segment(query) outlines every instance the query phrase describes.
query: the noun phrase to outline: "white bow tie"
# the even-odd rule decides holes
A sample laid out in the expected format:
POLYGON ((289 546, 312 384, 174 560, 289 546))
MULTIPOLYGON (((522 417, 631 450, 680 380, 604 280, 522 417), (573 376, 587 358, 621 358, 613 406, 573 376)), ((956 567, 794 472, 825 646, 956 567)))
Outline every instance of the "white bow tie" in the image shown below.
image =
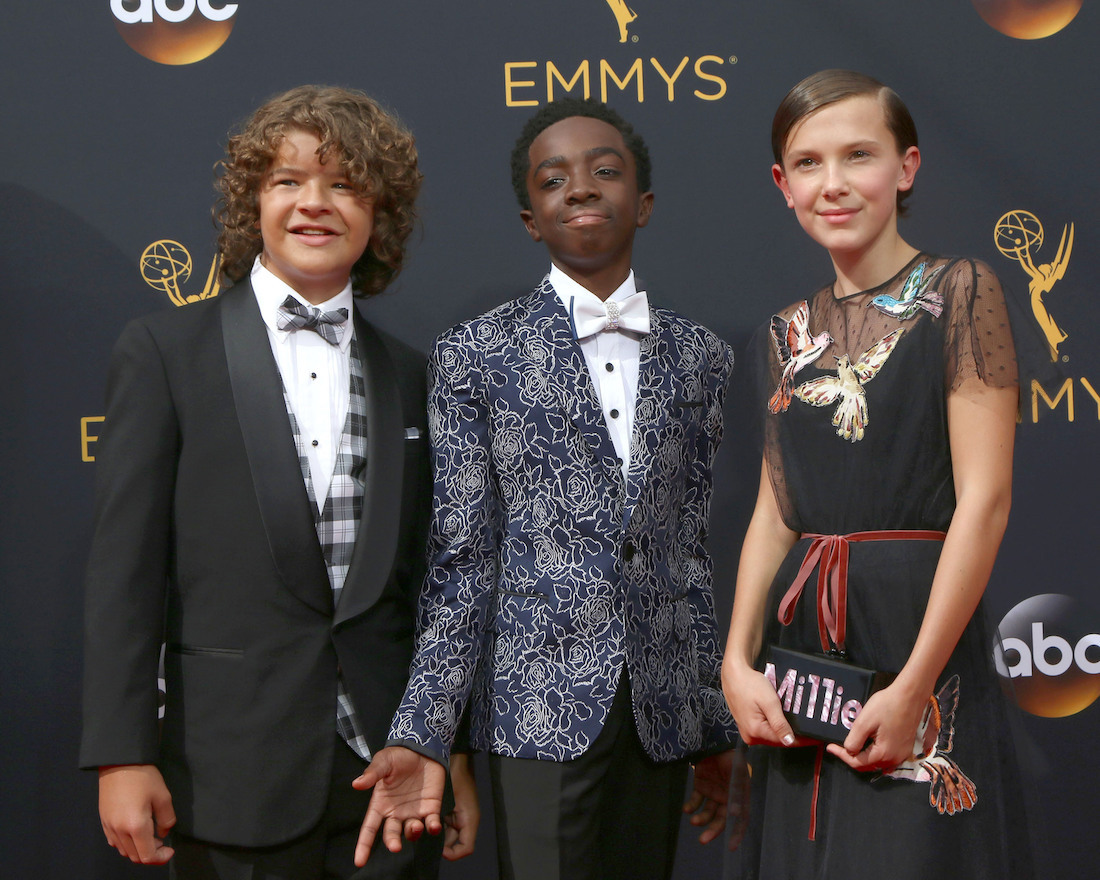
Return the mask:
POLYGON ((604 303, 587 297, 579 301, 575 296, 571 301, 570 309, 575 338, 582 339, 605 330, 627 330, 641 334, 650 334, 650 318, 647 296, 644 291, 639 291, 620 301, 611 301, 604 303))

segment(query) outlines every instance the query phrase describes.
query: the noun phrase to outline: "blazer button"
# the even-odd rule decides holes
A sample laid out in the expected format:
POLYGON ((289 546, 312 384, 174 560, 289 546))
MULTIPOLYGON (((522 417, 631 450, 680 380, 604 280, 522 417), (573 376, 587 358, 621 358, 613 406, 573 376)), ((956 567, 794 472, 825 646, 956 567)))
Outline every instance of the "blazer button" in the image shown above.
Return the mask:
POLYGON ((629 540, 624 543, 622 550, 622 557, 624 561, 628 563, 631 562, 635 554, 635 548, 633 543, 629 540))

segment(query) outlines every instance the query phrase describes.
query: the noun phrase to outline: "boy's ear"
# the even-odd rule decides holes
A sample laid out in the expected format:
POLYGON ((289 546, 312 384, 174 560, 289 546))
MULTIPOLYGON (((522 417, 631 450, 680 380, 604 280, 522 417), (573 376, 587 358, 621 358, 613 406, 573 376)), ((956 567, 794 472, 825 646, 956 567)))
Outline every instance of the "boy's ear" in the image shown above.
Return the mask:
POLYGON ((785 172, 780 164, 777 163, 772 166, 772 172, 773 180, 784 196, 788 208, 793 208, 794 206, 785 172))
POLYGON ((541 242, 542 238, 541 234, 538 229, 534 219, 533 211, 525 209, 520 211, 520 216, 525 226, 528 233, 534 242, 541 242))
POLYGON ((651 191, 640 194, 637 221, 637 227, 641 228, 647 225, 652 214, 654 199, 654 195, 651 191))

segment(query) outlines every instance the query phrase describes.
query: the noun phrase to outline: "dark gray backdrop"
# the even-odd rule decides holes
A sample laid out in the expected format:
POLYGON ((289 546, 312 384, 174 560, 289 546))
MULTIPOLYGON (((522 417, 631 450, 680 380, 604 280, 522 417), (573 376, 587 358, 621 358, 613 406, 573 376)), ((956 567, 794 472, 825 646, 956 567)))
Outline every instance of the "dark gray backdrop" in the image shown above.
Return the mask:
MULTIPOLYGON (((879 0, 703 0, 680 3, 631 0, 636 15, 624 44, 605 0, 508 3, 240 0, 227 43, 207 59, 181 67, 156 63, 131 50, 115 25, 110 0, 7 5, 0 20, 3 125, 0 140, 0 289, 7 320, 2 336, 0 556, 0 861, 5 876, 18 878, 160 876, 159 870, 131 868, 104 844, 96 815, 94 778, 74 770, 79 729, 81 582, 89 532, 94 441, 82 440, 81 419, 100 416, 107 355, 126 318, 175 305, 141 278, 138 258, 155 240, 176 240, 188 250, 195 267, 182 292, 200 296, 212 257, 212 171, 228 128, 271 94, 306 81, 359 86, 395 109, 417 134, 425 177, 421 227, 407 269, 392 290, 369 307, 379 324, 423 349, 443 329, 530 288, 547 268, 546 252, 526 238, 509 184, 509 146, 532 109, 507 100, 545 102, 548 63, 568 80, 587 60, 593 94, 600 97, 601 61, 622 80, 640 58, 643 95, 608 78, 609 100, 648 138, 654 162, 655 216, 639 237, 635 261, 655 300, 708 324, 739 349, 770 312, 828 279, 828 257, 803 236, 770 180, 769 125, 775 105, 794 82, 820 67, 854 66, 896 87, 917 117, 924 160, 903 235, 925 249, 976 255, 990 262, 1013 292, 1026 298, 1028 277, 993 243, 996 220, 1009 209, 1033 212, 1047 231, 1034 262, 1052 262, 1063 227, 1073 222, 1076 238, 1066 274, 1045 300, 1069 336, 1059 352, 1076 406, 1040 404, 1037 424, 1025 389, 1012 523, 987 598, 994 620, 1031 595, 1065 593, 1079 601, 1082 632, 1098 633, 1094 556, 1100 405, 1087 391, 1100 386, 1100 314, 1090 282, 1097 267, 1096 99, 1100 12, 1088 1, 1066 29, 1044 39, 1014 40, 985 23, 969 0, 884 3, 879 0), (670 75, 686 57, 672 100, 652 58, 670 75)), ((1042 820, 1041 862, 1053 877, 1094 876, 1096 790, 1100 778, 1092 742, 1098 707, 1062 719, 1024 716, 1026 758, 1042 820)), ((729 405, 712 532, 719 611, 728 616, 736 557, 758 474, 738 391, 729 405)), ((717 876, 721 852, 699 850, 685 824, 679 878, 717 876)), ((446 878, 493 876, 488 815, 478 856, 443 871, 446 878)), ((974 0, 988 12, 1006 4, 974 0)))

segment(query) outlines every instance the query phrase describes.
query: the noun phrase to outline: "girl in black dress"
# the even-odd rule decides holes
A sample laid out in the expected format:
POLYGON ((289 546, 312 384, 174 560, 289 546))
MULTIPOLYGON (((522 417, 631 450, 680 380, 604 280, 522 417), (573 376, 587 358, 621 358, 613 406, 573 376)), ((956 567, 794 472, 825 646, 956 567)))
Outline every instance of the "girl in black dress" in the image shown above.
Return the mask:
POLYGON ((749 830, 732 868, 738 878, 832 878, 849 874, 892 879, 1033 877, 1004 699, 991 659, 992 635, 979 608, 1009 514, 1018 382, 1014 347, 999 281, 983 262, 924 253, 901 239, 896 221, 921 163, 915 128, 907 108, 892 90, 857 72, 830 70, 806 78, 784 98, 773 121, 774 180, 805 231, 830 253, 836 279, 776 314, 753 343, 762 378, 765 441, 759 495, 742 551, 722 679, 727 700, 751 752, 752 802, 749 830), (857 665, 897 674, 891 684, 871 695, 860 710, 837 699, 831 715, 850 718, 845 739, 827 745, 795 736, 762 660, 771 645, 809 653, 834 653, 857 665))

